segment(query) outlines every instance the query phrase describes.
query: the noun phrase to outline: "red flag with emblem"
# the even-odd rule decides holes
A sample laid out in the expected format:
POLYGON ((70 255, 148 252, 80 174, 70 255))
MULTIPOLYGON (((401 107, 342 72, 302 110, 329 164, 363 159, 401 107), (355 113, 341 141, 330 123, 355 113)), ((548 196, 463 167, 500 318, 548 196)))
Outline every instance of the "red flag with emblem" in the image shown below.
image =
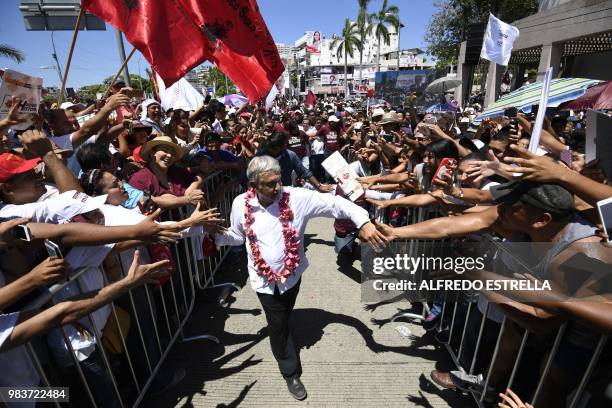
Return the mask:
POLYGON ((273 39, 259 11, 256 0, 178 0, 207 38, 211 46, 208 51, 211 55, 210 60, 233 81, 248 98, 252 102, 256 102, 267 95, 276 81, 284 71, 284 67, 273 39))
POLYGON ((252 102, 256 102, 268 93, 275 81, 282 73, 284 68, 273 40, 254 0, 82 0, 82 7, 124 32, 127 40, 139 50, 168 86, 175 82, 192 69, 207 60, 211 61, 233 81, 252 102))

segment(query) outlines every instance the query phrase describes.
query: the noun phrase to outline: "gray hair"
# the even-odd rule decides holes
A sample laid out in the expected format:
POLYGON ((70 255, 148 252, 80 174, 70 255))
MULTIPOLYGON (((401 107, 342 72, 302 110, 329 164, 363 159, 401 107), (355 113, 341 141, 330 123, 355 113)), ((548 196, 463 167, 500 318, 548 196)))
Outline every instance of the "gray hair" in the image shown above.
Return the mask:
POLYGON ((249 182, 258 183, 261 175, 265 173, 272 172, 277 174, 281 174, 281 169, 280 165, 278 161, 272 157, 267 155, 253 157, 247 168, 246 174, 249 182))

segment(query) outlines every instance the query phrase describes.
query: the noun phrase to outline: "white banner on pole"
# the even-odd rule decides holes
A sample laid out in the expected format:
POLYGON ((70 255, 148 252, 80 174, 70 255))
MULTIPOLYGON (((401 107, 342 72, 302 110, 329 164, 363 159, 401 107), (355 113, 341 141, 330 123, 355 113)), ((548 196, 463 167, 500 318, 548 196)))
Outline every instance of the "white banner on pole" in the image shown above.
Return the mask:
POLYGON ((188 81, 183 78, 176 82, 168 88, 166 88, 164 83, 160 76, 156 72, 158 89, 161 105, 164 110, 173 109, 180 109, 188 111, 193 111, 198 109, 204 104, 204 96, 196 90, 188 81))
POLYGON ((539 103, 539 109, 536 118, 534 126, 532 132, 529 147, 529 151, 538 154, 542 152, 542 150, 538 149, 541 132, 542 129, 548 101, 550 84, 552 77, 552 67, 549 67, 546 71, 544 78, 542 87, 542 91, 539 103))
POLYGON ((486 30, 483 38, 483 42, 480 57, 500 65, 507 66, 510 59, 514 41, 519 37, 519 29, 502 21, 490 14, 486 30))

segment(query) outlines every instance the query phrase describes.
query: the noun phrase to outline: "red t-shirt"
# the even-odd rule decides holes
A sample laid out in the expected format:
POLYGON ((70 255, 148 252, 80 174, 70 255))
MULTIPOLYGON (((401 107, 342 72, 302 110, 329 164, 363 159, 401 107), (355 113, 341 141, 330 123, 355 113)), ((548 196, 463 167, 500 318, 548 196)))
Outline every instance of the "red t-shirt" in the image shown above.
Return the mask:
MULTIPOLYGON (((356 231, 357 227, 350 219, 335 219, 334 224, 334 228, 337 236, 342 238, 347 236, 350 233, 356 231)), ((353 203, 367 210, 368 203, 365 199, 365 195, 364 194, 353 203)), ((336 188, 336 195, 345 198, 347 198, 339 185, 336 188)))
POLYGON ((287 133, 287 149, 291 150, 297 154, 300 159, 306 156, 307 152, 306 146, 306 142, 308 139, 306 133, 300 130, 297 135, 287 133))
POLYGON ((160 196, 164 194, 171 194, 177 196, 183 196, 186 190, 196 177, 188 170, 177 166, 171 166, 168 172, 168 186, 162 185, 156 175, 147 167, 136 172, 129 178, 129 184, 136 189, 149 192, 153 196, 160 196))
POLYGON ((332 130, 329 126, 324 126, 319 130, 319 134, 323 139, 326 152, 332 153, 338 150, 340 146, 339 144, 340 140, 341 131, 332 130))

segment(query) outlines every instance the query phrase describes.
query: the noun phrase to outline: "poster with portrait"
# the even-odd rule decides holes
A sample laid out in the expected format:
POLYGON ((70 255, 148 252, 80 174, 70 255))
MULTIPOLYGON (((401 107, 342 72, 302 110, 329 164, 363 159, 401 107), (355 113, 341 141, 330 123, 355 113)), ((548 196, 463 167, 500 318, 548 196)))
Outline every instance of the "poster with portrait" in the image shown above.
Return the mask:
POLYGON ((307 38, 306 49, 309 53, 316 54, 321 54, 322 35, 320 31, 315 31, 313 32, 307 32, 307 38))
POLYGON ((340 75, 334 74, 321 74, 321 85, 330 85, 334 86, 339 84, 340 75))

